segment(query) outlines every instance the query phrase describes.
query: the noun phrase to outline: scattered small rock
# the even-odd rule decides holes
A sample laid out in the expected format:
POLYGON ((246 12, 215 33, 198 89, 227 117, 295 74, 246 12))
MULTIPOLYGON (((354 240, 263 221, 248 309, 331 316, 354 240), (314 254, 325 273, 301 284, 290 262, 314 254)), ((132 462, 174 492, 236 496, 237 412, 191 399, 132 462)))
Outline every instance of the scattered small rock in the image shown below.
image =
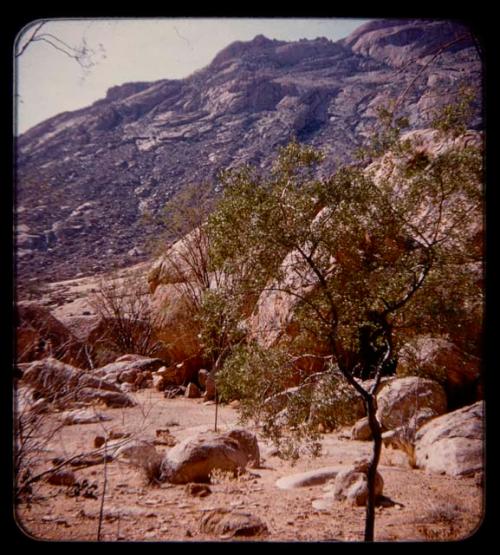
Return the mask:
POLYGON ((75 484, 77 480, 75 475, 73 471, 69 470, 57 470, 57 471, 50 473, 47 478, 47 482, 52 485, 56 485, 71 486, 75 484))
POLYGON ((94 446, 95 448, 99 448, 105 444, 106 442, 106 438, 102 436, 96 436, 94 439, 94 446))
POLYGON ((176 445, 177 441, 175 437, 171 434, 168 428, 164 429, 158 429, 154 432, 156 433, 155 445, 164 445, 172 447, 176 445))
POLYGON ((213 492, 207 484, 188 483, 185 489, 186 493, 192 496, 199 497, 205 497, 211 494, 213 492))

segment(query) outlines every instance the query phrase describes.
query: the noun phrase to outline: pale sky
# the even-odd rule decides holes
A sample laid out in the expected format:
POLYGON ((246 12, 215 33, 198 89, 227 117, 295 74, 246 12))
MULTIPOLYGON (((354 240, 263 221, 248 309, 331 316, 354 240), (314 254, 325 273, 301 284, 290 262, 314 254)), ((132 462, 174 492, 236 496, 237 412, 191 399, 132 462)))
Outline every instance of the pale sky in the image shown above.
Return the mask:
MULTIPOLYGON (((15 83, 17 87, 16 132, 21 133, 44 120, 59 113, 84 107, 103 97, 110 87, 128 82, 183 78, 210 63, 219 51, 235 40, 252 40, 258 33, 270 38, 290 41, 304 38, 313 39, 322 36, 334 41, 346 36, 368 20, 364 19, 325 18, 319 19, 213 18, 157 18, 153 19, 110 19, 52 20, 44 25, 41 32, 50 33, 68 44, 78 46, 85 40, 90 48, 97 50, 95 65, 86 71, 63 53, 41 41, 31 43, 17 60, 15 83)), ((30 24, 18 35, 18 46, 21 48, 34 29, 30 24)))

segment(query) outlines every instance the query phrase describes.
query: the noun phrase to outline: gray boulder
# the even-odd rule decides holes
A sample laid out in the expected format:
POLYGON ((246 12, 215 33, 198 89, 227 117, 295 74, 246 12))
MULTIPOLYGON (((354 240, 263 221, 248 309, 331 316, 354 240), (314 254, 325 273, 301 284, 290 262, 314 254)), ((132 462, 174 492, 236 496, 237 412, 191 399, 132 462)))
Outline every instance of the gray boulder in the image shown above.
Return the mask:
POLYGON ((372 433, 369 424, 368 417, 363 417, 356 422, 353 426, 351 430, 351 439, 355 440, 364 441, 368 441, 372 439, 372 433))
POLYGON ((206 512, 201 519, 200 527, 200 531, 207 534, 227 537, 240 536, 254 536, 267 533, 268 531, 267 525, 259 518, 252 514, 236 511, 231 511, 225 508, 217 508, 206 512))
POLYGON ((205 482, 209 481, 212 471, 217 469, 225 472, 236 473, 244 470, 248 464, 254 463, 256 455, 255 448, 258 454, 257 439, 253 442, 249 440, 250 433, 242 430, 233 430, 226 434, 203 433, 187 438, 167 452, 161 464, 160 480, 174 483, 205 482))
POLYGON ((33 388, 38 397, 43 397, 51 401, 58 400, 66 402, 103 400, 109 406, 134 406, 135 402, 121 392, 120 388, 115 384, 105 379, 99 378, 88 372, 83 371, 78 368, 63 363, 52 357, 32 363, 23 375, 23 381, 33 388))
POLYGON ((480 401, 474 404, 433 419, 417 431, 415 451, 417 466, 431 472, 443 473, 453 476, 470 475, 484 470, 484 401, 480 401))
POLYGON ((87 387, 78 390, 76 394, 77 400, 84 402, 102 402, 107 406, 111 408, 120 408, 136 406, 137 403, 129 396, 125 393, 120 391, 110 391, 87 387))
POLYGON ((276 486, 281 489, 289 490, 304 487, 309 487, 323 484, 335 478, 341 471, 345 471, 347 467, 340 465, 342 466, 329 467, 325 467, 301 473, 282 477, 276 481, 276 486))
POLYGON ((199 389, 195 383, 191 382, 190 382, 187 387, 185 393, 185 397, 190 398, 198 398, 202 395, 199 389))
MULTIPOLYGON (((339 472, 335 479, 333 494, 333 498, 340 501, 347 501, 355 505, 360 506, 366 505, 368 497, 368 481, 367 477, 368 463, 364 461, 358 464, 355 463, 354 468, 339 472)), ((375 494, 377 498, 382 495, 384 482, 382 477, 377 471, 375 482, 375 494)))
POLYGON ((406 377, 393 380, 384 385, 377 396, 377 417, 384 430, 392 430, 404 426, 419 413, 425 410, 425 414, 429 417, 443 414, 447 408, 447 401, 446 394, 441 385, 433 380, 415 377, 406 377))

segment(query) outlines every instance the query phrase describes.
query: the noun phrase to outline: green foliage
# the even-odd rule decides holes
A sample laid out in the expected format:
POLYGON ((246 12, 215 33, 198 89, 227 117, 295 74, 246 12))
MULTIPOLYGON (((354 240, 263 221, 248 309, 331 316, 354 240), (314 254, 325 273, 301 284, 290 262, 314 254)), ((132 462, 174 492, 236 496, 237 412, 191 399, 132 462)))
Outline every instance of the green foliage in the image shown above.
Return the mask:
POLYGON ((252 421, 261 428, 263 435, 271 439, 278 448, 281 457, 295 461, 301 452, 306 452, 315 455, 319 454, 318 432, 309 420, 311 405, 312 384, 298 387, 290 387, 297 375, 297 370, 287 353, 280 349, 262 349, 255 345, 240 345, 233 350, 216 377, 217 387, 221 400, 227 402, 237 398, 240 402, 240 418, 243 422, 252 421))
POLYGON ((258 422, 261 416, 271 405, 265 401, 279 394, 290 385, 293 375, 293 370, 284 353, 278 349, 263 349, 255 345, 240 345, 233 349, 216 378, 216 383, 221 401, 226 402, 236 399, 241 403, 241 414, 244 420, 253 419, 258 422))
POLYGON ((467 126, 473 113, 473 104, 476 97, 472 87, 462 84, 459 89, 458 97, 456 102, 443 106, 440 110, 435 113, 431 123, 432 127, 439 130, 444 134, 450 134, 454 137, 461 135, 467 131, 467 126))
MULTIPOLYGON (((354 422, 361 395, 353 388, 353 376, 370 377, 395 370, 397 345, 417 333, 432 333, 455 337, 459 328, 463 330, 462 344, 467 345, 467 330, 482 317, 481 246, 483 199, 481 150, 473 146, 459 147, 448 140, 446 148, 434 150, 416 135, 400 141, 400 132, 409 124, 405 118, 395 117, 395 104, 379 109, 380 130, 372 134, 363 156, 372 162, 369 167, 342 166, 328 179, 317 178, 316 168, 324 155, 294 141, 280 151, 268 176, 248 166, 223 172, 220 177, 221 194, 215 208, 202 223, 208 249, 206 270, 211 277, 205 280, 197 317, 205 353, 217 370, 216 381, 221 400, 240 399, 242 420, 253 420, 292 458, 298 455, 301 443, 308 439, 311 452, 317 452, 317 428, 319 423, 331 429, 354 422), (265 349, 245 339, 240 323, 251 313, 261 292, 280 292, 294 320, 287 323, 287 338, 276 347, 265 349), (339 371, 323 372, 319 381, 297 365, 297 356, 310 351, 328 356, 339 371)), ((467 114, 471 98, 466 95, 458 106, 443 110, 443 118, 435 123, 447 137, 456 137, 467 114)))
MULTIPOLYGON (((213 264, 229 274, 240 272, 239 291, 278 290, 293 299, 294 334, 282 346, 290 355, 307 351, 308 346, 317 345, 333 356, 341 371, 327 378, 319 395, 303 373, 293 392, 286 387, 290 365, 248 345, 227 361, 218 383, 227 398, 241 398, 242 416, 263 422, 263 431, 281 443, 287 437, 289 454, 297 454, 295 439, 310 435, 319 421, 332 428, 353 422, 358 395, 342 376, 374 372, 389 347, 395 355, 398 342, 408 335, 427 331, 452 334, 460 319, 481 318, 480 243, 482 212, 482 163, 480 150, 474 147, 444 149, 435 154, 409 140, 401 143, 396 141, 404 121, 397 121, 375 149, 386 153, 367 170, 345 166, 327 180, 316 179, 308 170, 322 158, 296 142, 280 152, 270 177, 256 176, 249 167, 226 174, 221 202, 208 221, 213 264), (285 406, 268 402, 273 399, 286 399, 285 406)), ((388 110, 380 115, 391 124, 393 116, 388 110)))
POLYGON ((214 367, 218 367, 233 347, 242 341, 244 337, 244 332, 239 322, 241 315, 241 311, 237 302, 232 298, 228 298, 228 291, 222 287, 218 289, 208 289, 203 292, 200 308, 194 319, 200 324, 200 339, 204 356, 214 367))
POLYGON ((360 418, 363 411, 363 402, 360 396, 347 381, 338 368, 334 368, 324 373, 314 389, 311 401, 310 424, 314 426, 321 423, 326 429, 334 430, 346 426, 352 425, 360 418))

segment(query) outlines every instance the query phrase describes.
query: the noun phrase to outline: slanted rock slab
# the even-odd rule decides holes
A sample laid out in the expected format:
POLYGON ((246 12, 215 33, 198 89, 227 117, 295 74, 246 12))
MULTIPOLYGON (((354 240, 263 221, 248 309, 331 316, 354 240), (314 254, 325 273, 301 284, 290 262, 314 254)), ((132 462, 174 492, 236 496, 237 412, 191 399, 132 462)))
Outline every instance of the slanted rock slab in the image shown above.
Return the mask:
POLYGON ((86 387, 81 389, 77 392, 77 397, 79 401, 92 402, 104 402, 108 407, 113 408, 131 407, 136 406, 137 403, 129 396, 125 393, 118 391, 119 392, 111 391, 104 391, 99 389, 86 387))
POLYGON ((328 481, 334 479, 342 471, 347 469, 347 467, 343 465, 332 467, 325 467, 314 470, 282 477, 276 481, 276 485, 278 488, 287 490, 324 484, 328 481))
POLYGON ((110 416, 102 414, 91 409, 76 410, 66 411, 61 414, 63 424, 68 425, 88 424, 93 423, 108 421, 113 420, 110 416))

